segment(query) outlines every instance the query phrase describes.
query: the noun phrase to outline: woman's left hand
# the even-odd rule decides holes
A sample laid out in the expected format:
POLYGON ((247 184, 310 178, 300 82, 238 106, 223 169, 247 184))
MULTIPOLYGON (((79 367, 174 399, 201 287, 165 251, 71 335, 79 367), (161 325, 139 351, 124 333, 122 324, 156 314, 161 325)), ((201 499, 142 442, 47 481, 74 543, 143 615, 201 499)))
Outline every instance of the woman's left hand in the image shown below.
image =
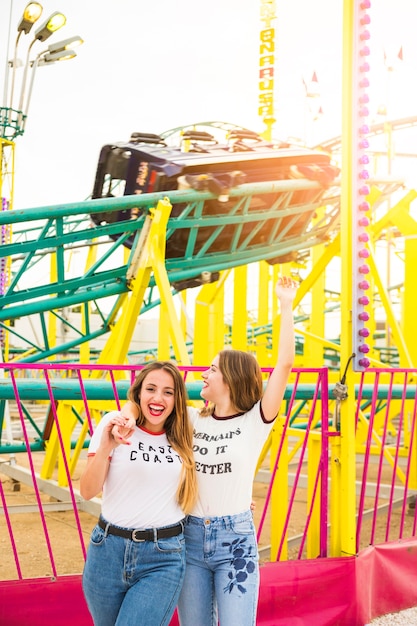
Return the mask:
POLYGON ((283 276, 278 279, 275 289, 276 294, 281 304, 285 302, 289 302, 292 303, 295 297, 298 285, 299 284, 288 276, 283 276))

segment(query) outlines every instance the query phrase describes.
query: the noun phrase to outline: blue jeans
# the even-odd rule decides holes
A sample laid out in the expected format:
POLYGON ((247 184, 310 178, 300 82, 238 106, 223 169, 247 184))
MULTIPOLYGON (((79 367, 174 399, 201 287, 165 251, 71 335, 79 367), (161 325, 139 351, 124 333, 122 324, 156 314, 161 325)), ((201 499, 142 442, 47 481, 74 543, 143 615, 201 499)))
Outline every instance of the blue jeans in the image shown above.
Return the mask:
POLYGON ((83 592, 95 626, 167 626, 175 610, 184 577, 185 567, 185 542, 183 533, 177 536, 151 541, 137 542, 110 534, 96 525, 92 532, 83 574, 83 592))
POLYGON ((190 516, 186 519, 185 529, 186 549, 186 572, 178 606, 178 613, 181 626, 227 626, 255 626, 259 587, 259 561, 256 534, 251 510, 237 515, 225 517, 201 518, 190 516))

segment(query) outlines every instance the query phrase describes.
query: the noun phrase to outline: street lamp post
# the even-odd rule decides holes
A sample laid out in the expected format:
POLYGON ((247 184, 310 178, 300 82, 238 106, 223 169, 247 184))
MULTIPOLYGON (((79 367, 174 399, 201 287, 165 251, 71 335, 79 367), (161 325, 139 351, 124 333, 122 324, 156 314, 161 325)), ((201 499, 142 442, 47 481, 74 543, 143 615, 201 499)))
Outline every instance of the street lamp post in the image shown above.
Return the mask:
POLYGON ((0 109, 0 137, 6 140, 12 141, 18 136, 23 134, 36 72, 38 66, 73 58, 77 55, 71 48, 84 42, 79 36, 70 38, 51 45, 45 50, 38 54, 35 59, 31 59, 32 48, 38 41, 42 43, 48 39, 57 31, 65 25, 66 21, 65 15, 59 12, 52 13, 49 17, 35 32, 34 36, 27 49, 19 98, 17 106, 15 106, 15 87, 17 72, 21 64, 18 58, 18 49, 22 34, 27 35, 42 14, 42 5, 37 2, 28 2, 17 28, 17 34, 12 59, 7 61, 3 105, 0 109), (26 97, 26 88, 29 75, 30 79, 29 89, 26 97), (11 70, 10 91, 8 87, 8 75, 11 70))
MULTIPOLYGON (((29 2, 26 6, 21 19, 17 27, 17 33, 13 53, 10 58, 8 49, 4 85, 4 92, 0 109, 0 192, 1 206, 0 211, 7 211, 13 209, 14 182, 14 141, 17 136, 23 135, 33 88, 37 67, 59 61, 73 58, 77 55, 72 48, 84 42, 79 36, 71 38, 52 44, 31 59, 32 51, 37 41, 43 43, 57 31, 65 25, 66 17, 60 12, 53 13, 40 27, 36 29, 32 40, 27 48, 25 64, 21 63, 18 57, 18 50, 23 35, 27 35, 41 16, 43 9, 39 2, 29 2), (23 68, 19 99, 16 98, 16 82, 18 71, 23 68), (26 94, 26 87, 29 80, 29 87, 26 94)), ((0 264, 0 296, 6 292, 9 281, 10 270, 4 258, 0 264)), ((0 359, 8 357, 8 333, 0 328, 0 359)), ((2 229, 0 233, 0 245, 10 242, 12 236, 11 229, 2 229)))
POLYGON ((17 58, 17 52, 20 38, 22 33, 27 34, 29 33, 33 25, 39 18, 42 13, 42 6, 36 2, 30 2, 26 7, 20 22, 17 28, 17 36, 14 49, 14 56, 11 62, 7 61, 5 86, 4 91, 4 107, 8 106, 7 105, 8 78, 10 63, 13 70, 12 73, 12 81, 10 93, 10 107, 12 107, 14 92, 15 70, 17 66, 18 59, 17 58))
MULTIPOLYGON (((76 53, 73 48, 82 44, 83 40, 78 36, 74 36, 65 40, 60 41, 50 45, 47 49, 40 52, 37 56, 35 60, 31 61, 31 77, 25 106, 22 98, 21 108, 25 113, 25 120, 27 119, 33 88, 34 81, 37 69, 39 66, 52 64, 58 62, 58 61, 69 60, 75 57, 76 53)), ((25 94, 23 93, 22 97, 23 99, 25 94)), ((24 128, 24 121, 23 123, 23 130, 24 128)))

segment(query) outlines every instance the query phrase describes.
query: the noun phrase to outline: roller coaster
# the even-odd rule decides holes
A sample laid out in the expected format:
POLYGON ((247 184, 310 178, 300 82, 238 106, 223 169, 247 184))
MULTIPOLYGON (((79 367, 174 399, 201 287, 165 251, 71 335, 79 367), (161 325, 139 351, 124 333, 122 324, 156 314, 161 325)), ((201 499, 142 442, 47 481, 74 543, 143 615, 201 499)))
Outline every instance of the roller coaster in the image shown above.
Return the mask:
MULTIPOLYGON (((13 240, 2 241, 2 257, 9 276, 0 307, 0 327, 9 339, 2 349, 13 361, 34 362, 52 358, 67 358, 83 345, 111 333, 103 358, 111 358, 113 362, 123 362, 129 349, 125 341, 123 351, 109 350, 117 323, 129 329, 131 338, 137 317, 170 299, 180 291, 217 282, 221 274, 238 267, 265 261, 270 265, 304 263, 315 247, 335 245, 340 228, 340 169, 333 155, 341 145, 337 138, 311 149, 283 142, 267 141, 252 131, 226 122, 204 122, 155 134, 133 132, 128 141, 106 145, 101 149, 91 199, 77 203, 9 211, 0 213, 1 226, 13 230, 13 240), (155 237, 157 207, 164 207, 165 225, 158 227, 159 254, 167 280, 161 292, 152 263, 143 259, 151 231, 155 237), (71 339, 57 344, 52 319, 71 330, 71 339), (24 337, 19 331, 17 320, 30 319, 38 332, 24 337), (141 276, 141 287, 137 295, 133 294, 140 266, 144 264, 150 271, 141 276), (85 252, 84 265, 71 261, 80 248, 85 252), (80 311, 78 328, 68 310, 80 311), (129 298, 136 301, 126 314, 126 303, 129 298), (15 352, 11 347, 15 342, 25 347, 15 352)), ((404 181, 387 177, 370 181, 374 190, 372 204, 374 214, 404 188, 404 181)), ((392 130, 416 126, 417 117, 391 122, 392 130)), ((377 136, 384 130, 380 124, 370 128, 370 136, 377 136)))

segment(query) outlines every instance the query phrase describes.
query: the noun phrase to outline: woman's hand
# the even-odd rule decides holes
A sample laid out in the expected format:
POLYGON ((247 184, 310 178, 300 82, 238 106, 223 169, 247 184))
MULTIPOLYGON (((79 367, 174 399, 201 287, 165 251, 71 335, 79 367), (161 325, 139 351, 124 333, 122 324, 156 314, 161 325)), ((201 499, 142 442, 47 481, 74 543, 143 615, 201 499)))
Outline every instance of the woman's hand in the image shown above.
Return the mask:
POLYGON ((129 418, 124 417, 120 415, 111 419, 109 423, 111 426, 110 433, 114 440, 117 445, 122 444, 127 445, 131 445, 129 439, 132 435, 136 427, 136 423, 133 417, 129 418))
POLYGON ((276 284, 275 290, 278 298, 281 304, 288 303, 292 303, 295 297, 298 285, 296 281, 287 276, 284 276, 279 278, 276 284))

